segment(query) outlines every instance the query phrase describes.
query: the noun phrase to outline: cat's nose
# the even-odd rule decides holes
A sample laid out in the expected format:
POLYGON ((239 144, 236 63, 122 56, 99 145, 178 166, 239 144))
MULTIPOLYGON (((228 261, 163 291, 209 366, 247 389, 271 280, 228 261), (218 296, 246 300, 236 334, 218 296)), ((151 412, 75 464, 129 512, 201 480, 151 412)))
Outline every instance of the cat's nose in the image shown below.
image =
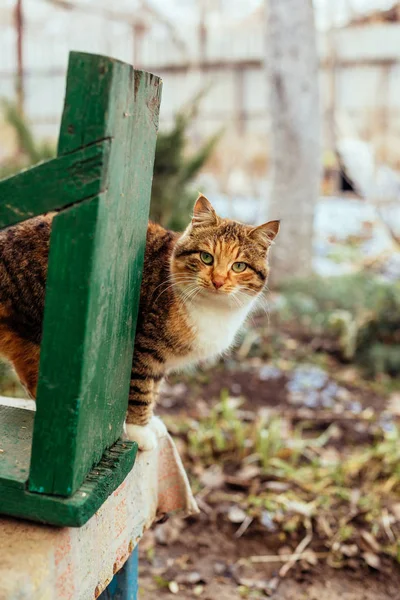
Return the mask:
POLYGON ((224 280, 220 279, 213 279, 212 282, 215 288, 217 289, 221 288, 224 284, 224 280))

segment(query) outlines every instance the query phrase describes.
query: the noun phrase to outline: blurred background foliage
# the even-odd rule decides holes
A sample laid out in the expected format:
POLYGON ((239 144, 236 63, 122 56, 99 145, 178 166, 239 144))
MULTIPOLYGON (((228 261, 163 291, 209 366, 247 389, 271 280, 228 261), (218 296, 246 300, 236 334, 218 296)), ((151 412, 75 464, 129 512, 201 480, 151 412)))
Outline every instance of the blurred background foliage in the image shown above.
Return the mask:
MULTIPOLYGON (((355 274, 328 278, 315 276, 311 278, 291 279, 280 286, 280 300, 276 303, 277 317, 275 322, 296 325, 298 335, 324 339, 324 344, 333 348, 339 358, 348 363, 353 362, 362 366, 366 375, 372 377, 382 372, 396 378, 400 373, 400 283, 396 281, 384 281, 376 275, 361 271, 355 274)), ((194 152, 189 153, 189 129, 196 116, 199 103, 205 92, 203 91, 177 114, 172 128, 159 132, 156 150, 150 213, 150 218, 166 227, 180 231, 187 225, 197 193, 195 182, 204 165, 210 160, 222 135, 222 131, 212 136, 194 152)), ((27 122, 12 103, 4 102, 3 106, 6 123, 14 130, 19 149, 15 156, 0 167, 0 176, 5 177, 55 155, 55 148, 47 142, 36 141, 27 122)), ((335 259, 339 262, 346 253, 346 248, 338 247, 335 259)), ((353 242, 349 247, 351 251, 355 252, 353 242)))
MULTIPOLYGON (((197 194, 194 183, 196 177, 212 154, 215 147, 221 136, 220 132, 210 136, 194 153, 188 150, 189 140, 188 131, 193 120, 196 116, 200 100, 205 93, 203 90, 176 115, 172 128, 160 131, 158 135, 156 148, 150 214, 150 218, 168 228, 176 230, 183 230, 187 225, 197 194)), ((16 138, 17 148, 16 154, 0 166, 0 178, 9 176, 21 170, 53 157, 56 153, 55 146, 48 142, 39 142, 35 140, 31 129, 27 121, 18 110, 14 103, 3 101, 4 120, 13 131, 16 138)))
POLYGON ((30 126, 15 104, 9 101, 3 100, 1 106, 5 123, 12 129, 16 140, 16 152, 0 165, 0 178, 8 177, 24 169, 42 161, 47 160, 55 156, 55 150, 54 145, 49 142, 45 141, 44 142, 35 140, 30 126))
POLYGON ((362 366, 366 375, 371 377, 381 373, 386 373, 394 377, 400 375, 400 282, 386 282, 371 274, 359 273, 355 275, 340 276, 328 278, 316 277, 308 279, 290 281, 282 286, 283 299, 279 311, 279 317, 282 322, 296 324, 299 334, 325 340, 325 346, 330 344, 340 359, 348 363, 353 362, 362 366))
POLYGON ((194 202, 198 193, 194 186, 195 179, 211 156, 222 133, 216 133, 210 137, 193 153, 188 153, 188 131, 198 111, 199 103, 205 92, 200 92, 187 106, 177 113, 172 129, 159 131, 157 140, 150 211, 150 218, 168 228, 179 231, 183 230, 188 224, 194 202))

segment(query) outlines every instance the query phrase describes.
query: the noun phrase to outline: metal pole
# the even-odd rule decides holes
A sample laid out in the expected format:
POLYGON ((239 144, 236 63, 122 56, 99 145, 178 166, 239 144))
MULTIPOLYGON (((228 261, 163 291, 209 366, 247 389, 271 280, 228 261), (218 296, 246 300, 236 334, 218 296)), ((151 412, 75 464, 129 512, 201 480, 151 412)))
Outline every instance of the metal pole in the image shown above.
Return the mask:
POLYGON ((99 596, 98 600, 137 600, 138 588, 138 545, 136 547, 131 555, 120 571, 118 571, 109 585, 103 593, 99 596))

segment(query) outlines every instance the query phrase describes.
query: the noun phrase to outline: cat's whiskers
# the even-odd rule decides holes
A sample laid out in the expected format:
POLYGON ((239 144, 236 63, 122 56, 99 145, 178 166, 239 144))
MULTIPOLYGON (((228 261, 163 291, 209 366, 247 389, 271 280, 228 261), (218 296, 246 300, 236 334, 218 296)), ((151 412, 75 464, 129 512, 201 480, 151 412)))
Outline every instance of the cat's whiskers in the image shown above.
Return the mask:
POLYGON ((192 284, 192 286, 182 294, 182 299, 185 306, 188 302, 193 303, 193 301, 196 296, 200 291, 200 287, 196 284, 192 284))
POLYGON ((171 273, 155 288, 153 293, 162 286, 169 282, 191 281, 196 279, 195 277, 188 274, 177 274, 171 273))
POLYGON ((244 304, 244 303, 240 301, 240 300, 236 295, 236 290, 234 293, 229 296, 229 300, 233 300, 235 302, 235 306, 238 308, 243 308, 244 304))
POLYGON ((267 299, 264 297, 263 296, 260 300, 260 309, 261 307, 267 317, 267 321, 268 327, 270 324, 270 312, 271 314, 270 306, 267 299))
POLYGON ((162 295, 167 291, 174 288, 175 287, 179 288, 180 285, 188 283, 193 285, 197 280, 197 278, 192 277, 182 276, 182 279, 178 278, 180 277, 174 279, 171 284, 171 280, 168 280, 162 283, 167 285, 167 287, 160 292, 155 301, 156 304, 157 302, 162 295))
MULTIPOLYGON (((235 292, 237 295, 237 299, 241 304, 242 309, 246 304, 247 304, 254 301, 254 295, 251 295, 247 293, 243 290, 250 290, 250 288, 245 288, 241 287, 241 289, 239 289, 235 292)), ((257 326, 256 325, 254 318, 251 310, 248 316, 252 322, 253 326, 257 326)))
MULTIPOLYGON (((267 317, 268 325, 270 324, 270 308, 267 300, 264 294, 264 289, 258 296, 255 303, 255 307, 262 309, 265 313, 267 317)), ((238 291, 242 294, 247 298, 253 298, 254 300, 254 295, 251 296, 245 292, 250 290, 254 294, 254 290, 250 288, 242 286, 242 288, 238 291)), ((254 317, 250 316, 254 325, 254 317)))

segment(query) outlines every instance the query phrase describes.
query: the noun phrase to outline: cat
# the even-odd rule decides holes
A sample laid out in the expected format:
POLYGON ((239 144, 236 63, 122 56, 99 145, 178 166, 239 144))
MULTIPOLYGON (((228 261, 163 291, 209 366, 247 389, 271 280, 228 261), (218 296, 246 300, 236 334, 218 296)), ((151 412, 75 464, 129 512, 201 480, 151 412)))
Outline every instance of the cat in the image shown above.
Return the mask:
MULTIPOLYGON (((152 222, 148 224, 146 247, 126 420, 126 435, 137 442, 142 450, 153 448, 163 427, 160 421, 152 416, 161 380, 166 374, 223 354, 232 346, 241 327, 254 308, 268 281, 268 251, 279 230, 279 221, 274 221, 255 227, 219 217, 206 197, 200 194, 194 206, 192 221, 183 233, 172 232, 152 222)), ((13 365, 21 381, 33 399, 36 394, 49 245, 52 219, 56 213, 49 213, 9 228, 0 232, 0 351, 13 365)))

